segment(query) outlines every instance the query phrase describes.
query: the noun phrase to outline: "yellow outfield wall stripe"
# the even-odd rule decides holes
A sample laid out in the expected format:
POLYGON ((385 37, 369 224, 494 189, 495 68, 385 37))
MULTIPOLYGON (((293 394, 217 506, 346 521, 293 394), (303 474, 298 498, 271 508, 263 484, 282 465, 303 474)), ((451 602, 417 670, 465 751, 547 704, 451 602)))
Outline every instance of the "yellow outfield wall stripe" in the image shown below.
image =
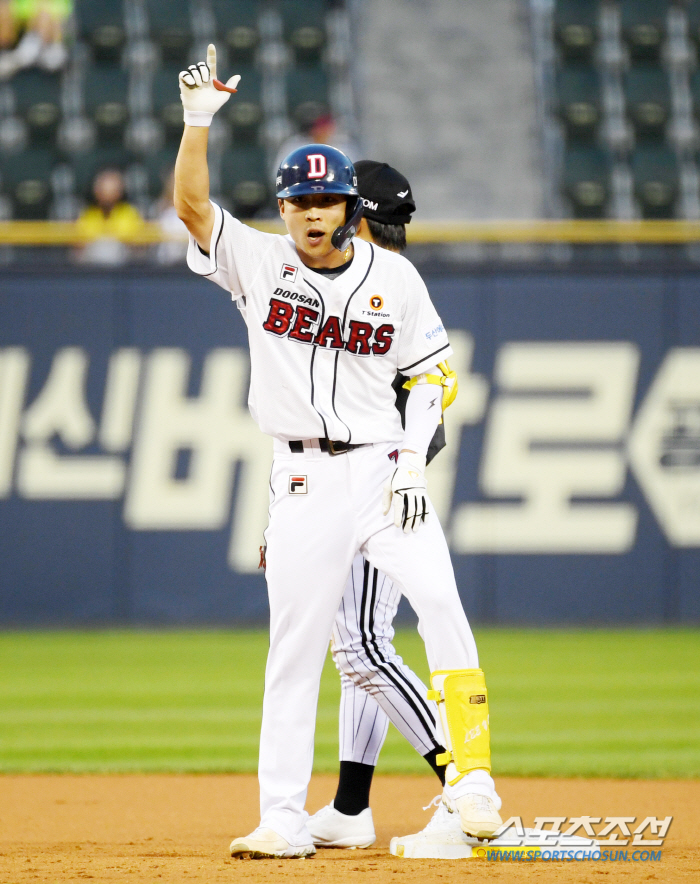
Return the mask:
MULTIPOLYGON (((626 221, 603 220, 520 220, 516 221, 456 222, 426 222, 410 224, 407 229, 409 243, 560 243, 583 244, 634 243, 645 244, 679 244, 700 242, 700 221, 668 220, 626 221)), ((92 240, 73 222, 28 221, 0 221, 0 244, 13 245, 82 245, 92 240)), ((145 222, 134 234, 123 238, 124 242, 134 245, 146 245, 183 239, 179 236, 167 235, 156 222, 145 222)), ((285 233, 285 228, 280 221, 251 221, 249 225, 264 232, 285 233)))

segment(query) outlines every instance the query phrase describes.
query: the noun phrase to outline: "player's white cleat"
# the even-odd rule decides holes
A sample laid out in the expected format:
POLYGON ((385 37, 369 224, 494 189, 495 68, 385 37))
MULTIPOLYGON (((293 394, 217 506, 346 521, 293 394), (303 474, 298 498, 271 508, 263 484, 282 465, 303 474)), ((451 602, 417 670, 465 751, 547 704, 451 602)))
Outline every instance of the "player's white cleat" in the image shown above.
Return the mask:
POLYGON ((444 802, 438 797, 438 806, 433 816, 424 829, 416 834, 392 838, 390 844, 390 853, 395 856, 406 858, 455 859, 469 858, 472 856, 472 847, 478 845, 478 839, 467 837, 462 830, 459 813, 450 811, 444 802))
POLYGON ((502 824, 502 820, 492 800, 482 795, 469 792, 461 796, 453 799, 450 803, 455 811, 459 814, 462 830, 466 835, 480 839, 491 839, 495 837, 497 831, 502 824))
POLYGON ((333 848, 368 848, 375 842, 376 837, 371 809, 367 808, 357 815, 346 815, 336 810, 331 802, 308 819, 307 826, 316 847, 333 848))
POLYGON ((230 849, 231 856, 242 858, 248 857, 253 859, 264 858, 303 858, 315 854, 315 847, 311 844, 293 846, 270 828, 258 828, 253 832, 245 837, 235 839, 231 842, 230 849))

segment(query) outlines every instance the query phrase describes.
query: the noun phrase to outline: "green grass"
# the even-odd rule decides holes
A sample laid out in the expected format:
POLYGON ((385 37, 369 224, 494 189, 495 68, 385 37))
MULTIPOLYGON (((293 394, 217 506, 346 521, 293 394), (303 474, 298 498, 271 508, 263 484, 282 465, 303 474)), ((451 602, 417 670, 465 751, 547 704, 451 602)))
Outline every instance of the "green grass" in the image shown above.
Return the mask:
MULTIPOLYGON (((255 771, 267 634, 259 631, 215 632, 20 632, 0 633, 0 771, 255 771)), ((700 631, 555 631, 483 629, 476 634, 490 692, 494 773, 502 775, 561 775, 633 777, 700 777, 700 631)), ((316 770, 336 771, 338 676, 329 660, 323 674, 316 740, 316 770)), ((391 727, 378 768, 384 772, 427 772, 427 766, 391 727)), ((397 633, 396 647, 425 680, 428 674, 422 644, 413 629, 397 633)))

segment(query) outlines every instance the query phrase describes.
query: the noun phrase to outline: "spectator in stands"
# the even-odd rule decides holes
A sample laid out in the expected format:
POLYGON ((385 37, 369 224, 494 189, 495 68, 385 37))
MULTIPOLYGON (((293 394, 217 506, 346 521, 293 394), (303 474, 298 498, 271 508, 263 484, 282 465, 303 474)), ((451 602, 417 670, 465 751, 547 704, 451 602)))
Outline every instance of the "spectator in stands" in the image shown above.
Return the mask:
POLYGON ((37 65, 51 72, 56 72, 64 67, 68 59, 63 33, 65 21, 72 14, 73 0, 0 0, 0 51, 0 73, 0 79, 7 79, 21 69, 37 65))
POLYGON ((184 263, 187 251, 187 229, 178 216, 173 204, 174 180, 174 167, 167 177, 162 194, 157 206, 157 217, 164 234, 170 236, 179 237, 179 241, 169 241, 159 243, 156 249, 156 261, 160 264, 167 264, 184 263))
POLYGON ((86 262, 108 264, 122 264, 129 258, 129 248, 121 239, 137 234, 144 221, 136 208, 124 200, 125 188, 124 177, 118 169, 107 168, 101 171, 95 177, 92 189, 94 203, 84 210, 77 222, 80 234, 91 239, 79 254, 79 260, 86 262))
POLYGON ((323 114, 300 126, 298 133, 291 136, 282 143, 276 155, 272 169, 272 177, 274 178, 281 162, 287 155, 297 148, 310 143, 330 145, 340 150, 353 160, 357 158, 358 152, 357 145, 344 133, 339 128, 333 117, 329 114, 323 114))

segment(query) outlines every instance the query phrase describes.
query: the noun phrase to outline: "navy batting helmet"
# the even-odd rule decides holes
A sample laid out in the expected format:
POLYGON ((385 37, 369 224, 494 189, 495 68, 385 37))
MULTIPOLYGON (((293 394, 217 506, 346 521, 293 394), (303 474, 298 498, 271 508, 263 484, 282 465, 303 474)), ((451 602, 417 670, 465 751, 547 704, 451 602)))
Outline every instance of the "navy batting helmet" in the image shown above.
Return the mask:
POLYGON ((352 162, 346 155, 336 148, 323 144, 309 144, 293 150, 282 162, 278 171, 276 181, 277 194, 278 199, 288 199, 307 194, 324 193, 340 194, 348 196, 360 196, 357 187, 357 179, 352 162))
POLYGON ((281 199, 292 199, 299 196, 325 193, 347 196, 346 223, 334 231, 331 240, 334 247, 341 251, 345 250, 356 233, 363 213, 363 204, 357 188, 357 179, 352 162, 346 155, 336 148, 323 144, 309 144, 292 151, 281 163, 276 179, 277 197, 281 199))

